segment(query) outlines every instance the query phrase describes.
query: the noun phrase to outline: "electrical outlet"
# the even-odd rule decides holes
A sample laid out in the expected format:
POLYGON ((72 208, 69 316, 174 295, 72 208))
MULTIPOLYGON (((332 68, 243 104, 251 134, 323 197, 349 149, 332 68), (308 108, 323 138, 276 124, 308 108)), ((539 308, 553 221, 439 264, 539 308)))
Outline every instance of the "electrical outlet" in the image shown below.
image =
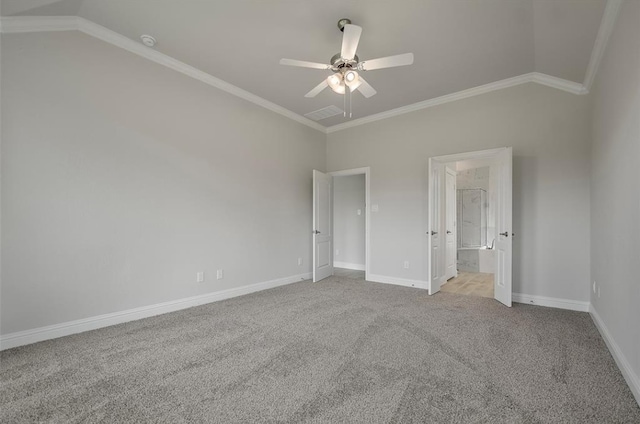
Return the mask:
POLYGON ((405 260, 403 265, 404 269, 409 269, 410 267, 409 261, 407 261, 405 260))
POLYGON ((223 279, 224 273, 223 269, 218 269, 220 270, 217 270, 216 276, 218 280, 223 279))
POLYGON ((593 284, 593 292, 595 295, 596 291, 596 282, 594 279, 593 284))
POLYGON ((204 282, 205 278, 204 277, 204 272, 197 272, 196 277, 196 282, 200 283, 204 282))
POLYGON ((300 266, 304 263, 303 262, 302 258, 299 257, 297 261, 299 267, 300 266))
POLYGON ((361 209, 357 209, 357 215, 360 216, 362 215, 362 211, 361 209))
POLYGON ((335 252, 335 256, 339 256, 340 251, 338 250, 340 249, 336 249, 335 252))

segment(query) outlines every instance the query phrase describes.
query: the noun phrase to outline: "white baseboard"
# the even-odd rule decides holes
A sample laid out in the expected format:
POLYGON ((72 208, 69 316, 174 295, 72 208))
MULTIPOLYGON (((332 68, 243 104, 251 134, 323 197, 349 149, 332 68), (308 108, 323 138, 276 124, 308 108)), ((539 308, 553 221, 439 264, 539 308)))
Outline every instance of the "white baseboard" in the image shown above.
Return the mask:
POLYGON ((333 266, 339 268, 349 269, 352 270, 365 271, 365 264, 357 264, 345 262, 334 261, 333 266))
POLYGON ((601 318, 591 303, 590 305, 589 312, 596 326, 609 349, 616 363, 632 392, 638 404, 640 405, 640 376, 636 375, 628 361, 601 318))
POLYGON ((244 295, 280 286, 311 279, 311 272, 297 275, 215 292, 141 307, 72 321, 8 334, 0 336, 0 351, 37 342, 56 338, 92 330, 176 311, 196 306, 244 295))
POLYGON ((547 297, 541 296, 518 293, 512 293, 512 301, 518 303, 528 304, 576 311, 585 312, 589 312, 589 302, 558 298, 547 297))
POLYGON ((427 282, 420 280, 416 280, 406 279, 395 277, 385 276, 381 275, 369 274, 367 281, 389 284, 418 288, 425 289, 429 288, 427 282))

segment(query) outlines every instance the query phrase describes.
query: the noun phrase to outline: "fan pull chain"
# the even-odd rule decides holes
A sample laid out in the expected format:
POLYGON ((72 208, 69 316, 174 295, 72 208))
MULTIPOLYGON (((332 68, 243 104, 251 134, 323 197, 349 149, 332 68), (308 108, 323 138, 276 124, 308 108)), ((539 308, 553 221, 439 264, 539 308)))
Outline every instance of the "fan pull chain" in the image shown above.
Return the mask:
POLYGON ((343 117, 347 118, 346 117, 346 90, 345 88, 345 92, 343 96, 343 117))

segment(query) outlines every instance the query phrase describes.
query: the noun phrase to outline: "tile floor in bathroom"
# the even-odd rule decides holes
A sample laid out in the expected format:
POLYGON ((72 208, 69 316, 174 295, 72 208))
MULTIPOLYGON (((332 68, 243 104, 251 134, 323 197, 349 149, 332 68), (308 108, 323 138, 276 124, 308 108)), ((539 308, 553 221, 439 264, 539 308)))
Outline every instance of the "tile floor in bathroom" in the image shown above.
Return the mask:
POLYGON ((451 293, 493 298, 494 296, 494 274, 490 273, 485 273, 467 272, 459 271, 457 276, 449 280, 441 286, 441 291, 451 293))

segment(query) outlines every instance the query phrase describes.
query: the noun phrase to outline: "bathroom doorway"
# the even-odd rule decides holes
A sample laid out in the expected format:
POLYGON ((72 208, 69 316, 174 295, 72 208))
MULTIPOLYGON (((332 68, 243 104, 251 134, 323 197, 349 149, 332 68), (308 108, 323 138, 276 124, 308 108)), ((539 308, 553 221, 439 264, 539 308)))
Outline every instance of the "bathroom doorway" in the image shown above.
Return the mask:
POLYGON ((495 209, 497 182, 497 164, 478 163, 478 161, 459 161, 447 164, 446 169, 447 186, 445 193, 446 199, 445 204, 447 220, 446 227, 446 234, 453 239, 451 243, 452 247, 447 249, 447 262, 456 268, 455 272, 448 270, 446 281, 441 287, 441 291, 469 295, 494 298, 495 249, 495 209))
POLYGON ((493 298, 511 307, 511 159, 511 148, 496 149, 430 158, 429 163, 429 233, 431 245, 429 261, 430 271, 429 293, 433 294, 439 291, 493 298))

